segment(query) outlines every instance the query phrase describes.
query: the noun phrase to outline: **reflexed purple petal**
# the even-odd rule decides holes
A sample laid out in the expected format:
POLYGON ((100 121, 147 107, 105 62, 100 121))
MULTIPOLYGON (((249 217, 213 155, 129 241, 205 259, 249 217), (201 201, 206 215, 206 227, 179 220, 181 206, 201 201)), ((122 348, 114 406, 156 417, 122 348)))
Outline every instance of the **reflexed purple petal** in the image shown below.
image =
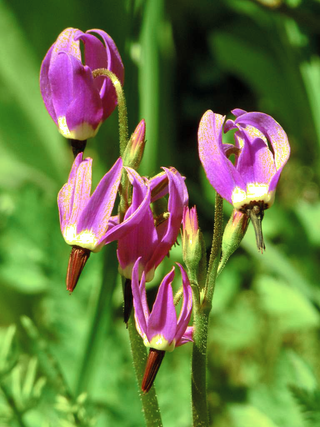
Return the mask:
MULTIPOLYGON (((149 199, 148 206, 145 210, 142 218, 139 224, 134 227, 131 232, 125 234, 122 238, 118 239, 118 248, 117 253, 120 266, 123 270, 133 264, 138 257, 141 256, 140 265, 142 268, 146 263, 154 249, 152 248, 157 244, 158 238, 154 223, 153 215, 150 206, 150 190, 147 198, 149 199)), ((127 211, 124 218, 125 220, 136 211, 146 197, 148 192, 148 188, 137 172, 130 168, 126 168, 133 186, 133 192, 132 203, 130 207, 127 211)), ((130 271, 129 270, 125 276, 130 275, 130 271)))
POLYGON ((275 190, 277 185, 283 168, 280 168, 274 175, 271 180, 269 184, 269 192, 273 191, 275 190))
POLYGON ((60 218, 60 223, 62 231, 69 221, 72 210, 72 208, 74 197, 74 186, 77 172, 78 168, 82 161, 83 153, 79 153, 73 163, 69 177, 67 183, 63 186, 58 195, 58 206, 60 218))
POLYGON ((52 63, 56 60, 60 52, 64 52, 76 58, 81 62, 81 54, 79 42, 75 38, 77 35, 83 33, 79 30, 74 28, 68 28, 61 32, 54 44, 54 49, 52 53, 52 63))
POLYGON ((106 244, 110 243, 111 241, 118 240, 124 237, 128 233, 129 233, 137 226, 138 226, 143 219, 146 212, 150 207, 150 200, 151 194, 149 186, 146 186, 148 190, 142 202, 138 208, 128 217, 126 217, 124 221, 110 229, 108 229, 107 233, 101 238, 100 242, 102 241, 106 244))
POLYGON ((231 195, 234 188, 239 187, 245 190, 246 188, 244 183, 239 173, 230 161, 225 155, 222 144, 222 132, 224 117, 209 110, 203 116, 200 122, 198 134, 199 146, 199 155, 208 179, 211 184, 220 195, 231 203, 231 195))
POLYGON ((146 266, 146 271, 148 271, 155 267, 157 267, 168 253, 172 246, 175 242, 179 233, 182 220, 183 212, 186 200, 186 192, 187 192, 184 180, 177 170, 173 168, 169 169, 164 168, 164 169, 169 181, 169 197, 168 204, 169 218, 157 227, 157 231, 159 243, 155 248, 149 261, 146 266))
MULTIPOLYGON (((241 152, 238 159, 236 168, 239 172, 246 183, 257 183, 268 184, 276 171, 273 156, 262 134, 257 129, 250 127, 250 129, 243 129, 242 132, 244 137, 244 141, 241 152)), ((237 138, 237 134, 241 132, 237 132, 234 137, 237 138)))
MULTIPOLYGON (((81 126, 86 127, 88 125, 92 128, 93 132, 99 126, 103 119, 103 114, 102 103, 98 92, 95 86, 91 71, 87 66, 83 67, 77 60, 72 57, 70 57, 73 67, 73 97, 66 112, 66 119, 68 127, 70 131, 77 129, 77 134, 81 134, 81 126)), ((76 138, 79 139, 87 139, 90 135, 83 138, 76 138)), ((82 132, 86 132, 85 128, 82 132)))
MULTIPOLYGON (((116 46, 112 38, 105 32, 101 30, 95 29, 87 31, 87 33, 94 33, 99 34, 105 44, 105 50, 107 58, 107 66, 105 67, 115 74, 123 86, 124 80, 124 69, 122 61, 120 55, 116 46)), ((103 118, 106 119, 113 111, 117 104, 117 99, 115 90, 111 81, 107 78, 105 78, 100 90, 100 96, 102 101, 104 112, 103 118)))
MULTIPOLYGON (((229 119, 227 120, 226 121, 224 125, 224 133, 226 133, 230 130, 238 128, 237 127, 234 122, 234 120, 229 119)), ((225 145, 224 143, 223 145, 225 145)))
POLYGON ((69 220, 69 224, 75 224, 81 216, 83 210, 86 206, 90 198, 91 185, 92 165, 92 158, 87 158, 81 162, 77 170, 75 182, 73 188, 72 211, 69 220))
POLYGON ((179 341, 183 335, 187 327, 190 320, 192 309, 192 291, 188 277, 185 271, 181 265, 177 263, 180 269, 182 278, 183 288, 183 303, 180 314, 178 319, 175 340, 179 341))
MULTIPOLYGON (((51 87, 52 101, 53 106, 55 110, 57 118, 65 116, 69 105, 72 101, 73 97, 73 64, 71 61, 71 56, 68 56, 66 53, 62 52, 57 55, 54 61, 52 61, 49 70, 49 79, 51 87)), ((78 65, 82 67, 81 60, 74 59, 80 64, 78 65)))
POLYGON ((163 336, 169 344, 173 341, 176 332, 177 318, 175 308, 173 301, 173 296, 171 284, 174 277, 174 267, 165 277, 161 283, 148 321, 147 336, 149 343, 153 337, 159 334, 163 336))
POLYGON ((110 170, 101 180, 91 197, 89 202, 82 212, 77 225, 77 234, 84 230, 92 230, 98 241, 103 235, 104 235, 108 226, 108 221, 111 215, 120 182, 122 170, 122 160, 120 157, 110 170))
POLYGON ((87 33, 95 33, 99 35, 103 40, 105 44, 107 53, 108 64, 107 68, 115 74, 116 74, 120 81, 123 86, 124 80, 124 68, 121 57, 118 50, 116 45, 111 37, 107 33, 102 30, 97 29, 87 30, 87 33))
POLYGON ((141 280, 141 285, 143 285, 143 295, 141 295, 140 290, 141 288, 139 282, 139 258, 135 263, 132 273, 132 282, 131 280, 133 298, 133 302, 135 314, 135 318, 137 329, 141 336, 146 335, 147 331, 147 322, 150 314, 146 311, 145 302, 146 304, 146 295, 144 277, 141 280))
POLYGON ((282 169, 288 159, 290 155, 290 148, 287 136, 281 126, 270 116, 266 114, 258 112, 252 112, 241 115, 235 121, 235 123, 242 126, 249 125, 255 127, 265 135, 270 142, 272 146, 274 151, 275 165, 277 170, 282 169))
POLYGON ((139 206, 142 202, 144 198, 145 198, 148 191, 148 188, 144 180, 134 169, 127 167, 125 167, 126 171, 127 171, 130 182, 133 186, 133 190, 132 201, 131 205, 127 211, 125 215, 125 218, 129 217, 139 206))
POLYGON ((52 45, 45 57, 42 63, 40 71, 40 89, 41 93, 45 106, 54 122, 57 124, 57 118, 55 110, 52 101, 51 85, 49 79, 49 68, 51 60, 51 56, 54 46, 52 45))
POLYGON ((247 111, 239 108, 238 108, 231 110, 232 113, 236 118, 246 113, 247 113, 247 111))
POLYGON ((151 201, 153 203, 157 200, 165 196, 168 192, 168 178, 165 172, 161 172, 149 180, 150 184, 151 192, 152 196, 151 201))
POLYGON ((177 347, 187 343, 189 342, 193 342, 193 338, 194 328, 193 326, 188 326, 182 337, 177 341, 175 346, 177 347))

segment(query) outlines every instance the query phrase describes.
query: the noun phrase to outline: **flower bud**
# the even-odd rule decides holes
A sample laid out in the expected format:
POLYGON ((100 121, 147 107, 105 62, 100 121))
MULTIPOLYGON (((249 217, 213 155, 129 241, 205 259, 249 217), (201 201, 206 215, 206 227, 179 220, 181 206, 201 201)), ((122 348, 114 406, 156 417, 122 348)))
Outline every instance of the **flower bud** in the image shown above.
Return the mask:
POLYGON ((219 266, 218 271, 219 275, 226 264, 231 255, 238 249, 242 240, 246 233, 249 222, 249 216, 235 209, 234 209, 230 218, 225 228, 222 240, 222 253, 221 260, 219 266))
POLYGON ((145 145, 145 135, 146 127, 145 120, 141 120, 131 137, 125 150, 123 156, 124 165, 132 168, 136 170, 138 169, 143 156, 145 145))
POLYGON ((197 216, 196 207, 191 208, 185 207, 184 209, 182 223, 182 237, 183 255, 183 259, 188 269, 190 275, 193 280, 198 277, 198 270, 199 264, 205 254, 203 242, 203 237, 198 225, 198 221, 197 216))

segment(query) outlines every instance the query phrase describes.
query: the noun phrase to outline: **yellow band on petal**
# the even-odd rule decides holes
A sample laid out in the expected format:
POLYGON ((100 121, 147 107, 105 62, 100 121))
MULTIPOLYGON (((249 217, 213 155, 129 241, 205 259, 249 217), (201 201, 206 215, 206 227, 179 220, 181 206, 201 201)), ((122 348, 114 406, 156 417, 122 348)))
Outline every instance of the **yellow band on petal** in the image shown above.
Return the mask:
POLYGON ((246 191, 242 190, 241 188, 237 187, 233 190, 231 198, 232 199, 232 203, 235 208, 239 210, 252 202, 264 202, 266 208, 270 208, 274 201, 275 195, 275 191, 269 191, 269 185, 267 184, 251 183, 247 185, 246 191))
POLYGON ((97 246, 97 239, 94 233, 90 230, 85 230, 78 234, 76 232, 76 225, 70 225, 63 230, 63 236, 67 244, 74 246, 78 246, 91 251, 96 252, 100 250, 101 248, 97 246))
POLYGON ((101 123, 98 125, 96 129, 93 129, 89 124, 85 122, 81 124, 75 128, 71 131, 70 131, 66 121, 66 117, 65 116, 61 116, 59 117, 58 118, 58 124, 59 132, 66 138, 71 139, 75 139, 83 141, 88 139, 94 137, 97 133, 101 124, 101 123))
POLYGON ((148 344, 148 345, 144 342, 145 345, 152 348, 159 350, 171 352, 172 351, 175 349, 175 340, 173 340, 169 345, 168 341, 161 335, 159 334, 155 336, 154 336, 148 344))

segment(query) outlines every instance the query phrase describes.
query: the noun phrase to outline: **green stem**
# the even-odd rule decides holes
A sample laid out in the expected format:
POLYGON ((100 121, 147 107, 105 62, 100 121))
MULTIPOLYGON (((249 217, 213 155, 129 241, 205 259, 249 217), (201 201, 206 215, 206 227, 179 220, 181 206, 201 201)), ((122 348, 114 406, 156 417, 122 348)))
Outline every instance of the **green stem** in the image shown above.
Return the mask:
POLYGON ((10 407, 13 411, 15 418, 20 427, 26 427, 26 425, 23 420, 22 415, 17 407, 14 399, 7 388, 4 384, 1 384, 1 389, 10 407))
POLYGON ((153 385, 148 393, 144 394, 141 390, 141 385, 147 360, 147 352, 142 340, 140 336, 137 332, 135 326, 133 315, 131 315, 128 324, 129 335, 133 361, 135 371, 139 389, 139 395, 142 403, 143 411, 147 427, 161 427, 162 423, 161 416, 154 385, 153 385))
MULTIPOLYGON (((209 418, 207 398, 207 383, 206 379, 207 363, 207 344, 209 317, 211 309, 217 271, 219 263, 223 230, 223 200, 220 195, 216 194, 214 229, 211 252, 210 256, 203 301, 194 305, 194 341, 192 357, 192 400, 193 422, 194 427, 209 427, 209 418)), ((198 295, 194 295, 196 300, 198 295)))
POLYGON ((220 259, 223 230, 223 200, 221 196, 216 192, 215 208, 214 229, 211 251, 209 262, 208 271, 206 279, 205 291, 203 303, 203 308, 210 313, 212 305, 212 300, 215 287, 215 283, 217 274, 217 270, 219 265, 220 259))
POLYGON ((95 69, 92 73, 93 77, 95 78, 99 76, 107 76, 111 80, 116 92, 118 103, 119 130, 120 148, 120 156, 122 156, 124 152, 129 139, 128 134, 128 117, 127 112, 126 101, 123 89, 121 83, 116 75, 109 70, 104 68, 95 69))

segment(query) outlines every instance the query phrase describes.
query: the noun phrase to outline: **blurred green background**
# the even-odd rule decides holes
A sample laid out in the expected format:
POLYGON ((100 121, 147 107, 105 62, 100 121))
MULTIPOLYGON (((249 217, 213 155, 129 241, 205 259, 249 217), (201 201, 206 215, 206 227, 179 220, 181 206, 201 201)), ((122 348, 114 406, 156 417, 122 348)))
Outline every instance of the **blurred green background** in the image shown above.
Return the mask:
MULTIPOLYGON (((284 170, 278 188, 275 205, 266 213, 263 225, 267 249, 263 256, 257 252, 251 226, 241 246, 219 278, 214 299, 209 338, 208 381, 210 416, 213 427, 304 427, 320 425, 319 265, 320 245, 319 152, 320 144, 320 2, 315 0, 174 0, 110 0, 105 2, 20 0, 0 1, 0 370, 0 426, 36 427, 41 426, 144 426, 133 370, 126 329, 122 320, 122 301, 114 244, 91 256, 75 292, 70 297, 65 289, 65 276, 70 249, 61 237, 56 202, 57 193, 67 178, 72 159, 68 143, 58 133, 42 102, 38 81, 40 65, 45 53, 61 31, 70 26, 82 29, 101 28, 114 38, 123 59, 126 74, 124 87, 128 105, 130 134, 141 118, 147 121, 147 148, 140 172, 147 175, 158 173, 160 167, 174 165, 187 179, 191 206, 197 204, 200 224, 209 248, 212 234, 214 192, 206 181, 197 156, 197 129, 202 114, 208 109, 226 115, 235 107, 271 114, 288 133, 292 149, 291 159, 284 170)), ((190 370, 191 345, 186 345, 167 355, 155 382, 165 426, 186 427, 191 425, 190 370)), ((88 142, 86 155, 94 158, 93 180, 96 184, 118 156, 117 116, 116 111, 102 126, 96 138, 88 142)), ((171 255, 159 268, 155 284, 167 273, 175 260, 181 260, 181 246, 175 246, 171 255)), ((225 204, 226 221, 232 209, 225 204)))

